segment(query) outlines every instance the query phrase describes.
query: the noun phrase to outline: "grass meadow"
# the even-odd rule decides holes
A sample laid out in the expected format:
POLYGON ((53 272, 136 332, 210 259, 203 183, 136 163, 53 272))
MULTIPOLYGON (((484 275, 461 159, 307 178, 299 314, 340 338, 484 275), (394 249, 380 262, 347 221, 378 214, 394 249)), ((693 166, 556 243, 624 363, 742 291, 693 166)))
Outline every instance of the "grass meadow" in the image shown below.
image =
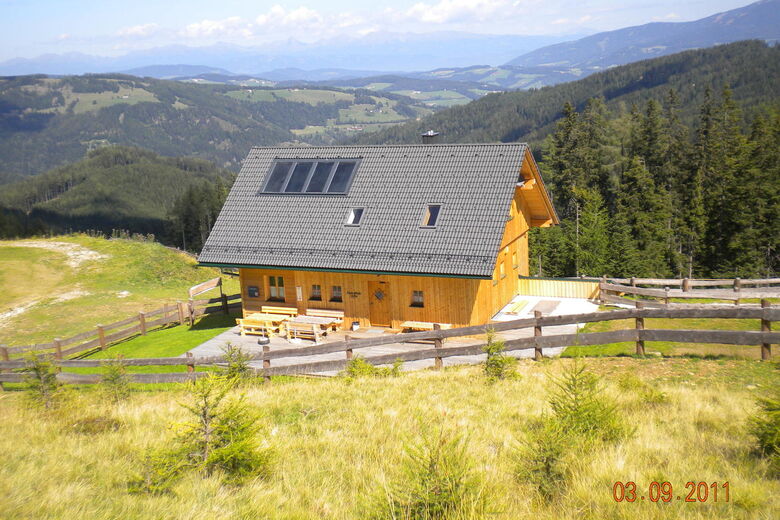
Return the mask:
MULTIPOLYGON (((137 312, 159 308, 163 305, 186 300, 188 287, 220 275, 217 269, 196 267, 195 259, 155 243, 121 239, 96 238, 80 235, 13 241, 0 241, 0 343, 11 346, 50 341, 56 337, 64 338, 93 328, 98 324, 104 324, 123 319, 137 312)), ((226 278, 224 289, 228 295, 238 292, 238 281, 226 278)))
POLYGON ((488 508, 485 514, 458 518, 537 519, 644 519, 775 518, 780 506, 780 481, 770 478, 767 461, 756 456, 748 425, 757 398, 778 382, 778 365, 745 359, 627 358, 585 359, 586 369, 601 376, 606 389, 600 398, 616 405, 620 417, 634 432, 620 441, 596 443, 586 450, 574 450, 565 460, 565 478, 555 499, 545 503, 529 482, 517 476, 518 450, 541 415, 550 413, 548 401, 552 379, 574 360, 521 361, 516 379, 487 384, 480 366, 416 372, 390 378, 288 378, 250 385, 240 391, 261 420, 257 442, 274 450, 275 460, 271 477, 231 488, 218 474, 205 478, 193 474, 176 483, 170 492, 158 495, 128 495, 127 478, 139 471, 143 454, 171 437, 170 423, 183 420, 184 385, 169 385, 165 391, 136 387, 128 400, 112 405, 102 401, 96 388, 70 388, 62 406, 48 412, 30 405, 23 391, 0 392, 0 448, 4 456, 0 473, 3 518, 134 518, 199 519, 222 518, 315 519, 360 519, 370 517, 371 505, 395 483, 403 480, 407 447, 419 441, 423 431, 438 429, 461 434, 467 443, 463 456, 469 460, 488 508), (684 498, 686 481, 730 483, 730 502, 615 502, 612 493, 614 481, 634 481, 643 495, 652 481, 669 481, 684 498), (94 416, 113 417, 117 428, 81 434, 75 426, 94 416))

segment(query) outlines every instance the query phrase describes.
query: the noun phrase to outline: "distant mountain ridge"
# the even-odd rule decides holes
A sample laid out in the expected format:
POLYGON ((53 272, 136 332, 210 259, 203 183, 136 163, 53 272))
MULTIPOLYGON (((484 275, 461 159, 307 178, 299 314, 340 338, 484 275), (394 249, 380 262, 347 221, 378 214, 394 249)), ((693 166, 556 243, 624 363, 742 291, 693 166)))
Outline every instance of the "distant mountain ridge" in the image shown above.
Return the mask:
POLYGON ((715 45, 750 39, 773 41, 780 40, 780 0, 761 0, 744 7, 716 14, 699 20, 688 22, 657 22, 599 33, 574 41, 556 44, 538 49, 522 55, 506 63, 509 67, 548 67, 558 69, 568 68, 595 71, 640 60, 671 54, 691 49, 710 47, 715 45))
POLYGON ((550 133, 561 116, 564 103, 569 102, 581 110, 589 98, 603 96, 611 109, 628 111, 632 104, 641 104, 649 98, 663 99, 671 88, 676 89, 681 109, 681 116, 689 121, 696 117, 707 87, 718 93, 726 84, 731 85, 733 97, 746 111, 764 105, 777 106, 780 101, 780 46, 769 46, 763 42, 745 41, 703 49, 684 52, 615 67, 580 80, 534 90, 491 94, 465 105, 444 110, 422 119, 356 138, 357 142, 364 144, 416 143, 421 133, 430 129, 440 132, 440 142, 499 142, 528 141, 538 150, 543 139, 550 133))
POLYGON ((309 44, 293 41, 278 42, 256 47, 248 47, 222 43, 200 47, 174 45, 138 51, 115 57, 94 56, 80 53, 48 54, 32 58, 16 58, 0 62, 0 75, 109 73, 165 64, 182 64, 223 69, 232 73, 256 75, 260 72, 294 68, 307 70, 330 69, 344 69, 379 72, 425 70, 443 66, 466 66, 478 62, 502 63, 521 53, 547 45, 572 39, 572 35, 534 36, 528 35, 491 35, 454 32, 433 32, 424 34, 406 33, 375 33, 351 39, 341 39, 309 44))

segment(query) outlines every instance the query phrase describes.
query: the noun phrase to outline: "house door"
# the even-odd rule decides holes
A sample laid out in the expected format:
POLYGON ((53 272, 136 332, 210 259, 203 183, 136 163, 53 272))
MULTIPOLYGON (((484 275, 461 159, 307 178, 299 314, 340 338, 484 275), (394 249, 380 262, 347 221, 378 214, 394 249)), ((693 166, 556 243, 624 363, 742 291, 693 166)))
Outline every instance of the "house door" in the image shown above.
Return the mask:
POLYGON ((369 282, 368 286, 369 292, 369 318, 372 325, 377 326, 390 326, 390 313, 389 290, 387 282, 369 282))

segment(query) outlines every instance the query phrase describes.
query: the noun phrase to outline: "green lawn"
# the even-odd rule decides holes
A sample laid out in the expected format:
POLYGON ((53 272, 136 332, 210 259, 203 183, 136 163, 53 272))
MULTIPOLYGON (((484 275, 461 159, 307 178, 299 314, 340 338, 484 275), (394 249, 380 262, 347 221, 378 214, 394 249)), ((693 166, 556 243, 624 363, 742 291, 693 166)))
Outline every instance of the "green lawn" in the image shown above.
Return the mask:
MULTIPOLYGON (((125 358, 142 358, 177 357, 206 341, 235 326, 237 315, 212 314, 204 317, 195 323, 193 327, 185 325, 179 325, 158 329, 151 331, 145 336, 139 335, 112 346, 103 351, 96 351, 84 359, 113 359, 120 355, 125 358)), ((165 373, 186 371, 186 366, 149 366, 147 367, 128 367, 128 372, 135 373, 165 373)), ((101 373, 101 368, 68 368, 67 371, 78 373, 101 373)), ((196 367, 197 371, 213 369, 210 367, 196 367)))

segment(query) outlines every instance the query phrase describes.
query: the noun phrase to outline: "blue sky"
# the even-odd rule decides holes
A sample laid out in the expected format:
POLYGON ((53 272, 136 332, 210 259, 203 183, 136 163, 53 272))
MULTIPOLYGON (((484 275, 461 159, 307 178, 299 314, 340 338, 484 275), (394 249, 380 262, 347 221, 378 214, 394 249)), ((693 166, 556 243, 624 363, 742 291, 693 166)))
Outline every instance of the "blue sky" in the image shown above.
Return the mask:
POLYGON ((168 0, 128 0, 123 2, 112 0, 0 0, 0 59, 35 56, 47 53, 79 52, 108 56, 170 44, 195 46, 224 42, 248 46, 261 45, 293 39, 306 42, 351 38, 378 32, 410 32, 459 31, 494 34, 568 34, 607 30, 656 21, 688 21, 749 4, 746 0, 465 0, 331 0, 327 2, 306 1, 168 0))

